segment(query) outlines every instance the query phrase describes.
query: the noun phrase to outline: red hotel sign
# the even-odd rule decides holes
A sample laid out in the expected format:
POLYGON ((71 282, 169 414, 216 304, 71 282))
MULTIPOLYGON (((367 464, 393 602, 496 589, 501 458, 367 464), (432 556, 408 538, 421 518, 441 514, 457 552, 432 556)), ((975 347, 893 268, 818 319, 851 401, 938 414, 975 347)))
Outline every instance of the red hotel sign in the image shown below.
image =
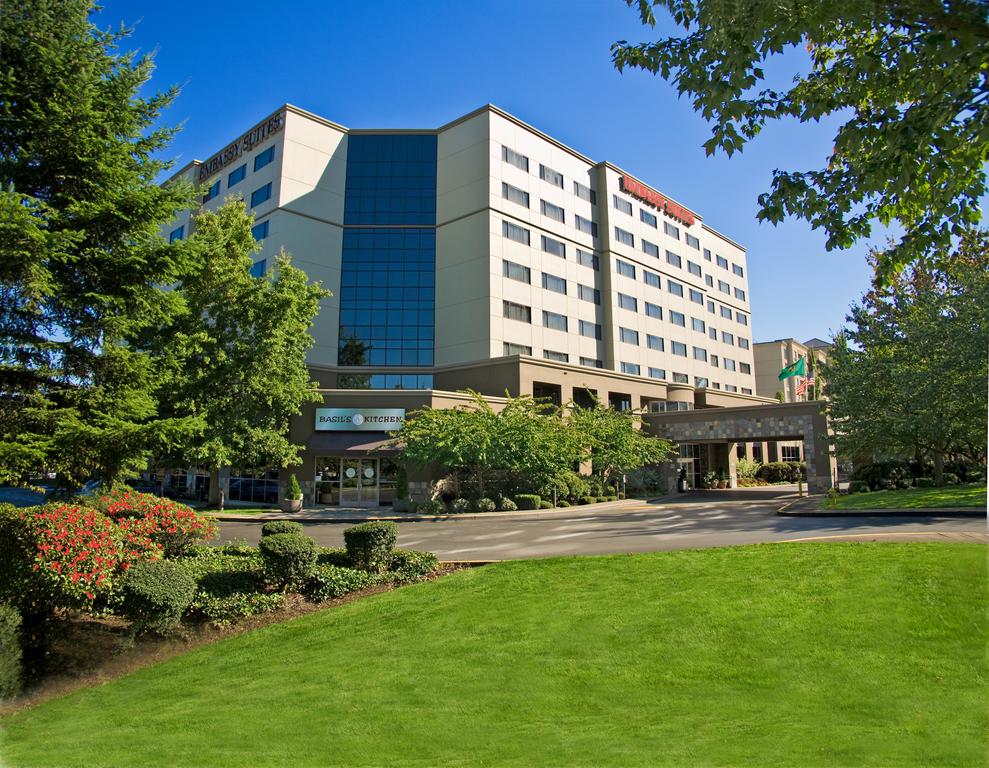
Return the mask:
POLYGON ((619 180, 620 188, 625 192, 653 206, 672 218, 681 222, 687 226, 695 224, 695 217, 691 212, 682 206, 670 200, 661 194, 639 182, 627 176, 621 176, 619 180))

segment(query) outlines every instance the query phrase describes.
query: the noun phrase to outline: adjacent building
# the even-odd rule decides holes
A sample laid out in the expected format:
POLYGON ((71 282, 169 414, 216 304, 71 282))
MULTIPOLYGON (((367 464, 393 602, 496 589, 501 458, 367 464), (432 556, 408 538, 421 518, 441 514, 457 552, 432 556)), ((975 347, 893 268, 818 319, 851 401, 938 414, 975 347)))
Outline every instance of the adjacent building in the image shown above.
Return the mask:
POLYGON ((803 402, 813 399, 819 399, 823 389, 823 380, 820 375, 820 364, 827 362, 831 344, 815 337, 803 343, 799 342, 792 338, 756 343, 754 347, 754 362, 756 386, 756 393, 762 397, 775 398, 782 402, 803 402), (803 377, 792 376, 780 381, 778 377, 782 369, 802 358, 807 359, 806 368, 808 376, 813 372, 815 384, 802 393, 797 391, 803 377))
MULTIPOLYGON (((262 276, 281 247, 310 275, 332 291, 316 319, 309 365, 324 392, 324 403, 299 418, 293 437, 307 446, 299 476, 309 500, 358 505, 387 502, 393 493, 399 456, 387 443, 389 432, 414 407, 456 405, 469 387, 497 401, 508 392, 588 405, 596 399, 619 409, 642 409, 655 415, 698 409, 766 406, 776 401, 757 392, 745 248, 705 223, 701 215, 607 161, 595 161, 490 104, 436 129, 352 129, 286 104, 202 163, 197 160, 178 172, 204 188, 203 208, 216 207, 230 194, 242 195, 255 217, 254 235, 263 246, 252 273, 262 276)), ((256 476, 235 470, 227 483, 229 498, 264 502, 277 492, 278 472, 256 476)), ((167 233, 171 239, 187 237, 194 227, 193 212, 184 212, 167 233)), ((687 448, 685 462, 701 470, 697 449, 687 448)))

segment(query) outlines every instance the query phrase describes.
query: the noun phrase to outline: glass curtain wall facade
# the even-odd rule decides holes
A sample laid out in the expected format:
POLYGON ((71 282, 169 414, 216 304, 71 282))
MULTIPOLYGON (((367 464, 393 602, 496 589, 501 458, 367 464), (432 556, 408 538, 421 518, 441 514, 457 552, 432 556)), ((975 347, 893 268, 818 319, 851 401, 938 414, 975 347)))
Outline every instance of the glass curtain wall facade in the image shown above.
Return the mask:
MULTIPOLYGON (((436 135, 398 134, 364 135, 349 136, 346 182, 340 304, 338 364, 348 366, 433 366, 434 356, 436 205, 436 135)), ((431 388, 432 376, 377 373, 358 376, 341 376, 338 385, 361 388, 431 388)))

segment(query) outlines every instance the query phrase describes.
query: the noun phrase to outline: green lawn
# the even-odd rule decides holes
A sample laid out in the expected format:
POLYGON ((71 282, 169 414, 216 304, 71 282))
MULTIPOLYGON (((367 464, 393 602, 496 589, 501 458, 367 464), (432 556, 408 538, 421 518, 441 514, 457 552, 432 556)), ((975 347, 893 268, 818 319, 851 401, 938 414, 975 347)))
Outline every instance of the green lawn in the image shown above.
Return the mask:
POLYGON ((956 507, 986 507, 987 500, 986 485, 982 483, 967 485, 961 485, 931 488, 916 488, 859 493, 839 496, 836 507, 831 505, 830 500, 826 499, 822 502, 822 507, 826 509, 852 510, 867 509, 906 509, 956 507))
POLYGON ((985 765, 988 731, 986 548, 975 544, 907 543, 807 543, 622 556, 508 562, 465 571, 248 633, 4 719, 4 766, 538 766, 918 766, 985 765))

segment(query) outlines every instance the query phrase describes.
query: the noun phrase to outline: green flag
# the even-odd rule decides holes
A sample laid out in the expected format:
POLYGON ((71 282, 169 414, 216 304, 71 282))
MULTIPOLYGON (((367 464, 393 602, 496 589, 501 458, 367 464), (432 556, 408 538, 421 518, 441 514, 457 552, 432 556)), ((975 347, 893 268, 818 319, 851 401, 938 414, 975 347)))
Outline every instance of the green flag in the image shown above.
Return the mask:
POLYGON ((794 376, 806 376, 805 358, 802 357, 793 363, 783 368, 779 373, 778 380, 782 381, 787 378, 794 376))

